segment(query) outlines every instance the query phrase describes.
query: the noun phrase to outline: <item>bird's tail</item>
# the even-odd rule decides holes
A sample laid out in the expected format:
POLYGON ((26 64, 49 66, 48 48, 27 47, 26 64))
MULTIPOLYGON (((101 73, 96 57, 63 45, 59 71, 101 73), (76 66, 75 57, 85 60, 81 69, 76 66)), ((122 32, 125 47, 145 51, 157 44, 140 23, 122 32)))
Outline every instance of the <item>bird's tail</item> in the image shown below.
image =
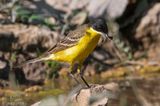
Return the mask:
POLYGON ((54 58, 54 54, 50 54, 52 55, 40 57, 33 59, 27 61, 20 64, 14 67, 16 68, 21 67, 28 64, 33 63, 44 61, 50 60, 54 58))

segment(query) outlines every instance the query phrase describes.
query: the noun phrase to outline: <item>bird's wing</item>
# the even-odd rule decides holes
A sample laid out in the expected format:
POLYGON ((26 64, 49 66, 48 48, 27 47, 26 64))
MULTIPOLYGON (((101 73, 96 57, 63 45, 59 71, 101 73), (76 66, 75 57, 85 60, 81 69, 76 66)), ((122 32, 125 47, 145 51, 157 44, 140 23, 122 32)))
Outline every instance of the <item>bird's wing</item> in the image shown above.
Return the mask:
POLYGON ((68 35, 63 39, 59 41, 61 42, 59 42, 46 52, 39 57, 25 62, 15 67, 20 67, 26 64, 38 62, 45 60, 48 60, 50 57, 49 58, 50 54, 58 52, 62 50, 64 50, 73 46, 77 44, 81 37, 83 37, 85 34, 88 27, 89 29, 89 25, 84 25, 68 33, 68 35))
POLYGON ((83 37, 85 34, 88 27, 89 29, 89 25, 84 25, 82 26, 81 26, 74 30, 69 32, 65 38, 61 40, 59 41, 61 42, 59 42, 52 48, 47 52, 47 54, 59 52, 59 51, 64 50, 71 47, 76 45, 82 36, 83 37))

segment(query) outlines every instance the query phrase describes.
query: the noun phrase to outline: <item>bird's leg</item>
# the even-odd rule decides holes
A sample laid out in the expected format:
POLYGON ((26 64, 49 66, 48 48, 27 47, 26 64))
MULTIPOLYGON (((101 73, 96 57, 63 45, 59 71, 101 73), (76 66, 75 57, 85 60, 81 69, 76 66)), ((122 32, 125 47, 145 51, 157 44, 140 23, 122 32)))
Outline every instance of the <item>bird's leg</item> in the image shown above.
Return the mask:
POLYGON ((74 79, 77 84, 81 84, 80 83, 70 71, 69 73, 68 73, 70 77, 74 79))
POLYGON ((78 68, 78 73, 79 73, 82 80, 89 89, 90 87, 86 80, 84 79, 83 74, 81 69, 81 65, 79 65, 78 68))
POLYGON ((68 73, 70 77, 74 79, 77 84, 81 84, 80 83, 71 72, 72 72, 73 68, 73 65, 71 65, 69 69, 71 70, 68 72, 68 73))

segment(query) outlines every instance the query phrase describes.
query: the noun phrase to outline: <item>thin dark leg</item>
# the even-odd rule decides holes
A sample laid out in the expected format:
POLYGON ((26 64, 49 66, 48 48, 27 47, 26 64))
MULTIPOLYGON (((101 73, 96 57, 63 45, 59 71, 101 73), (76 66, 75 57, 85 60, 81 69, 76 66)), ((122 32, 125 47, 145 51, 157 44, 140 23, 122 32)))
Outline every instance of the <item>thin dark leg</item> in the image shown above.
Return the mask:
POLYGON ((68 73, 70 77, 74 79, 77 84, 81 84, 80 83, 75 77, 72 73, 68 72, 70 73, 68 73))
POLYGON ((82 80, 88 88, 90 88, 89 84, 87 82, 84 78, 82 74, 80 74, 80 76, 82 80))
POLYGON ((86 62, 85 60, 85 64, 83 64, 84 67, 82 69, 82 63, 81 65, 80 63, 78 68, 80 76, 82 80, 89 89, 90 87, 86 80, 84 79, 83 74, 88 64, 87 60, 86 62))

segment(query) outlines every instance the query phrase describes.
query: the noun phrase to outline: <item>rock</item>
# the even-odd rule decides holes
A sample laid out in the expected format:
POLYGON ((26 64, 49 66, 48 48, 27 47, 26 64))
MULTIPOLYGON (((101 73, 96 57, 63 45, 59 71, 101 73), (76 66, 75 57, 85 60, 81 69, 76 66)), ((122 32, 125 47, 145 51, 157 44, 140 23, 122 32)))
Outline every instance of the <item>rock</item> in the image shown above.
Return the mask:
POLYGON ((46 78, 47 74, 47 71, 49 71, 47 67, 44 63, 40 62, 42 63, 30 64, 23 67, 23 71, 25 75, 25 77, 26 79, 34 84, 35 82, 35 84, 38 83, 43 83, 46 78))
POLYGON ((87 12, 80 12, 74 16, 73 17, 71 20, 71 24, 82 25, 85 21, 87 18, 87 12))
POLYGON ((156 41, 160 40, 160 20, 159 22, 160 16, 160 3, 158 3, 156 4, 148 10, 148 11, 145 15, 141 20, 137 28, 136 27, 136 32, 135 37, 137 40, 141 40, 142 41, 145 48, 147 48, 151 45, 150 42, 151 44, 151 39, 155 40, 156 41))
POLYGON ((2 69, 6 67, 7 63, 3 61, 0 60, 0 69, 2 69))
MULTIPOLYGON (((55 32, 43 27, 40 27, 32 25, 26 26, 28 25, 20 24, 8 24, 4 25, 0 25, 0 50, 5 51, 7 52, 5 54, 3 51, 2 56, 7 60, 11 60, 11 56, 12 54, 16 56, 15 57, 16 61, 14 65, 16 65, 26 61, 27 58, 32 58, 37 57, 37 50, 42 50, 38 52, 44 52, 44 50, 51 47, 55 45, 59 36, 58 37, 58 32, 55 32), (13 50, 19 50, 19 48, 21 52, 15 53, 15 52, 11 54, 10 51, 13 50)), ((41 83, 43 82, 46 76, 47 65, 46 67, 45 64, 37 63, 38 64, 31 65, 23 66, 23 69, 15 69, 16 75, 18 75, 17 78, 17 80, 19 75, 21 82, 24 77, 29 81, 32 81, 38 83, 40 82, 41 83)), ((6 63, 2 61, 0 61, 0 74, 0 78, 5 76, 5 79, 8 78, 8 73, 5 71, 8 70, 8 71, 11 69, 3 69, 1 72, 1 68, 4 68, 6 65, 6 63), (2 74, 1 74, 2 72, 4 73, 2 74), (5 75, 2 75, 4 74, 5 72, 5 75)), ((10 67, 5 67, 8 68, 10 67)))
POLYGON ((71 100, 72 106, 100 106, 98 105, 103 106, 107 105, 108 101, 111 99, 116 99, 118 96, 119 92, 119 88, 118 84, 114 83, 107 83, 109 84, 101 85, 91 85, 91 88, 83 89, 80 90, 79 93, 78 93, 73 96, 71 100))
MULTIPOLYGON (((34 26, 34 25, 27 26, 22 24, 13 24, 15 25, 9 24, 11 25, 0 25, 0 41, 3 38, 7 38, 2 40, 4 41, 2 42, 9 42, 4 40, 11 39, 10 42, 11 43, 12 43, 16 42, 18 46, 17 48, 19 48, 23 46, 23 48, 24 48, 29 45, 35 45, 39 43, 41 41, 42 46, 46 48, 48 48, 52 46, 56 43, 58 38, 58 34, 55 33, 57 32, 54 32, 46 28, 34 26)), ((4 44, 0 42, 0 45, 4 45, 4 44)))
POLYGON ((55 0, 46 0, 46 3, 59 10, 64 11, 69 13, 73 10, 75 9, 79 9, 85 7, 89 1, 90 0, 79 0, 81 1, 77 0, 76 1, 74 0, 57 0, 59 1, 55 0))
POLYGON ((127 5, 128 5, 128 0, 122 0, 124 1, 120 0, 99 0, 101 1, 94 0, 90 0, 89 5, 87 7, 87 11, 89 12, 89 16, 96 17, 102 16, 102 15, 106 14, 110 17, 112 18, 116 18, 122 15, 125 10, 127 5))
POLYGON ((67 13, 71 13, 72 10, 79 9, 85 9, 84 7, 86 7, 86 10, 89 12, 89 16, 96 17, 102 16, 102 14, 106 13, 112 18, 116 18, 122 15, 128 4, 129 0, 122 0, 124 1, 118 0, 99 0, 101 1, 93 0, 80 0, 82 1, 76 0, 77 1, 73 0, 58 0, 60 1, 52 0, 46 0, 46 3, 59 10, 65 11, 67 13))
POLYGON ((65 100, 65 96, 63 95, 59 95, 61 96, 57 96, 59 97, 57 98, 53 96, 47 97, 43 99, 42 100, 35 103, 30 106, 66 106, 64 105, 63 104, 65 100))

